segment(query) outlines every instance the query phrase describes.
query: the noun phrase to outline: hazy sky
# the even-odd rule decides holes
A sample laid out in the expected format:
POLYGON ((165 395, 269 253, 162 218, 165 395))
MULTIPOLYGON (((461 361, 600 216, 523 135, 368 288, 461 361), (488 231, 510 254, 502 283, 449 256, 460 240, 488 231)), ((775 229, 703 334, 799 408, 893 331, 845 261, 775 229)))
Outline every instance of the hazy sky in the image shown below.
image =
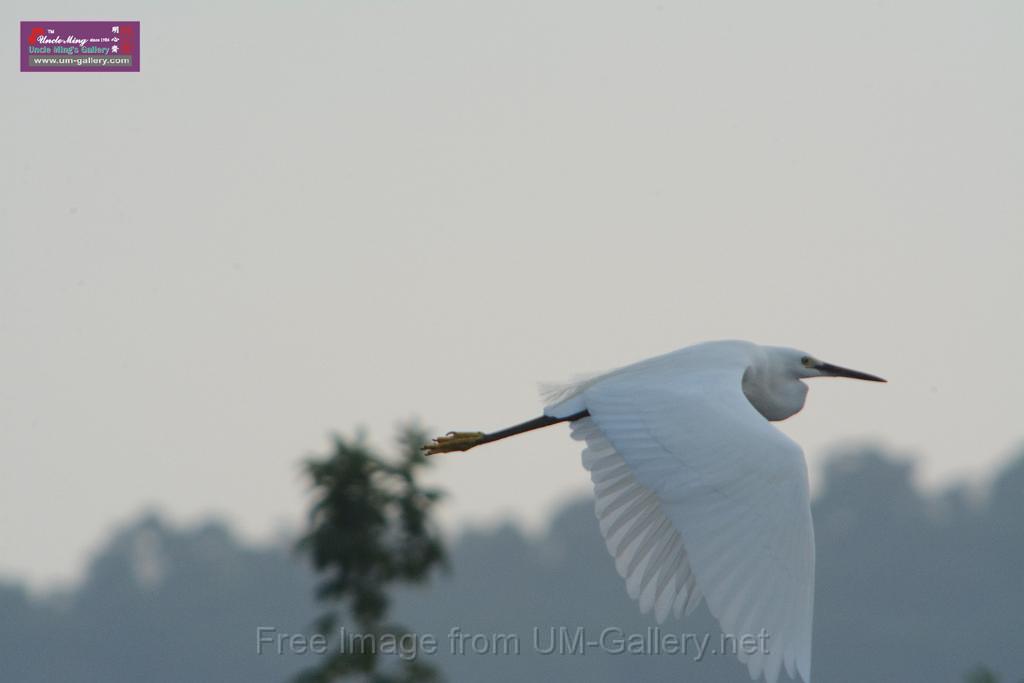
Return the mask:
MULTIPOLYGON (((327 449, 327 434, 366 424, 375 442, 387 446, 396 420, 416 415, 436 430, 499 428, 540 414, 535 384, 614 366, 706 339, 735 337, 802 348, 822 358, 886 376, 889 385, 823 380, 813 383, 806 411, 781 426, 804 446, 813 470, 832 443, 869 438, 919 458, 927 482, 983 476, 1023 441, 1024 4, 1015 2, 715 3, 579 0, 277 3, 137 2, 43 3, 14 0, 0 11, 0 325, 0 573, 42 583, 74 576, 109 527, 152 504, 185 521, 222 513, 255 538, 301 521, 306 502, 300 457, 327 449), (138 74, 19 74, 15 38, 19 19, 141 19, 142 71, 138 74)), ((590 485, 565 427, 437 460, 436 478, 449 492, 448 523, 488 524, 507 514, 538 525, 557 501, 590 485)))

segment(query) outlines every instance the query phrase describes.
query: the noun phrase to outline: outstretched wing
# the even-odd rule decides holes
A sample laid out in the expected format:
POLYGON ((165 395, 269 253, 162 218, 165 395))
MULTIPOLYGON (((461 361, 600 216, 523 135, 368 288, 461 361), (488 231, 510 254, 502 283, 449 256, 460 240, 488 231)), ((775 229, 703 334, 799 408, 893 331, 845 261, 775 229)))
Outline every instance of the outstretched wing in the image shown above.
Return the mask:
POLYGON ((653 608, 660 622, 673 607, 676 613, 694 608, 703 595, 724 632, 735 635, 738 659, 746 663, 752 678, 775 682, 782 666, 809 683, 814 572, 814 544, 806 466, 801 448, 764 419, 747 400, 741 389, 743 366, 732 363, 713 370, 696 370, 688 363, 674 370, 663 363, 653 371, 622 372, 593 382, 576 397, 591 415, 572 424, 574 437, 587 442, 582 458, 594 481, 601 531, 631 594, 645 612, 653 608))

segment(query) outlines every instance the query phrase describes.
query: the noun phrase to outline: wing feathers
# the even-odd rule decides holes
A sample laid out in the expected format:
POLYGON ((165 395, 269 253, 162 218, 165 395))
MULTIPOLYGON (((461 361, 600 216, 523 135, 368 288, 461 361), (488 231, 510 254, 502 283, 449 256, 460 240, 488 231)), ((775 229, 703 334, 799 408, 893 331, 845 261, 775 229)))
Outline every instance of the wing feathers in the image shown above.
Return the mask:
POLYGON ((700 600, 688 563, 684 545, 681 538, 664 512, 662 504, 654 493, 637 483, 630 468, 588 417, 572 423, 572 438, 588 442, 582 457, 584 467, 590 471, 595 490, 595 509, 601 531, 618 572, 626 581, 627 591, 631 598, 638 600, 642 613, 653 611, 657 622, 661 623, 675 607, 676 612, 695 609, 700 600))
POLYGON ((581 458, 594 484, 596 513, 604 540, 631 597, 637 599, 642 613, 653 611, 659 624, 671 613, 690 613, 704 597, 723 630, 736 638, 738 658, 747 665, 751 677, 775 683, 782 668, 809 683, 814 566, 814 548, 805 465, 801 449, 758 414, 741 393, 742 367, 734 364, 719 371, 673 373, 669 363, 662 361, 655 376, 649 368, 631 373, 625 370, 587 383, 573 399, 584 404, 591 416, 571 423, 573 439, 587 442, 581 458), (766 647, 750 651, 743 645, 763 632, 767 635, 766 647))

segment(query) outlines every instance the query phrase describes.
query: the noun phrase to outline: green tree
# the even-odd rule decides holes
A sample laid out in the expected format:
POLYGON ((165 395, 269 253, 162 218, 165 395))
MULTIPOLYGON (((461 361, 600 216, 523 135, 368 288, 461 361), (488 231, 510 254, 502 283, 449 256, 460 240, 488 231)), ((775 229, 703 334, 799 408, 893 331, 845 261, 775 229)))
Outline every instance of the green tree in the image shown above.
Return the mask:
POLYGON ((345 608, 350 616, 345 622, 348 631, 359 633, 361 647, 351 648, 332 647, 319 665, 300 674, 297 683, 324 683, 350 676, 374 683, 421 683, 441 680, 436 668, 413 657, 393 657, 392 666, 382 667, 381 644, 400 642, 408 633, 404 627, 387 621, 389 603, 388 590, 396 584, 425 581, 433 570, 445 566, 445 550, 431 514, 442 493, 423 487, 417 482, 417 474, 428 462, 421 449, 426 440, 423 431, 411 425, 400 429, 398 457, 385 458, 372 451, 362 433, 353 441, 335 435, 332 454, 308 460, 304 468, 312 484, 314 500, 309 516, 309 529, 296 548, 308 557, 321 577, 317 590, 317 598, 333 607, 319 619, 315 628, 333 644, 338 642, 339 610, 345 608))

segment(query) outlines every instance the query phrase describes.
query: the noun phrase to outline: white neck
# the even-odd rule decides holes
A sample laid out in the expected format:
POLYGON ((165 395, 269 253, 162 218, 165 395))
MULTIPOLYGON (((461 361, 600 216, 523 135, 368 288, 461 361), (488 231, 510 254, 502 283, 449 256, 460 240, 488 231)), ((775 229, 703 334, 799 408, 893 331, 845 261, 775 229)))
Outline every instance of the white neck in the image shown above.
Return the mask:
POLYGON ((759 413, 771 421, 780 421, 792 416, 803 408, 808 388, 806 384, 795 377, 782 372, 780 368, 768 357, 751 365, 743 375, 742 389, 746 397, 759 413))

